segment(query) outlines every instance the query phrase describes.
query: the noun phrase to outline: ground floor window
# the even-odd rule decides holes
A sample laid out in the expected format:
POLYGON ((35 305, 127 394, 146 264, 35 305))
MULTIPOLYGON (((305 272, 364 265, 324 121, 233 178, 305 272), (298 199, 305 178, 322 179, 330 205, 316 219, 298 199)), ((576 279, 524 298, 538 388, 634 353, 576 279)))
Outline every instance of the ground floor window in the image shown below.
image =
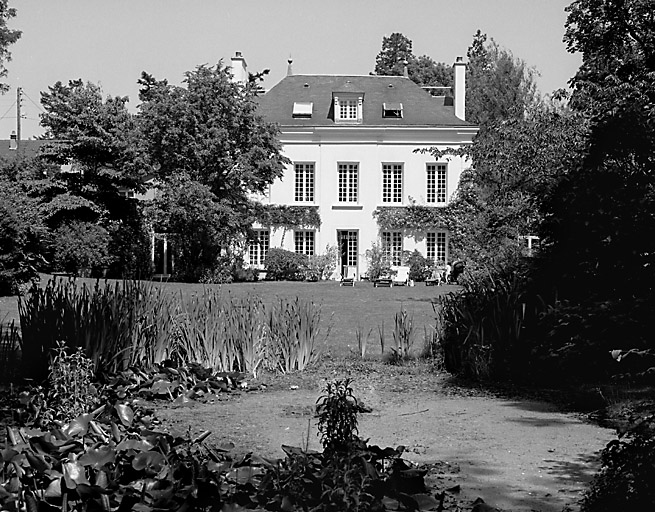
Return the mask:
POLYGON ((263 265, 265 261, 270 245, 270 234, 269 230, 261 229, 263 230, 256 230, 256 238, 249 246, 249 261, 251 265, 263 265))
POLYGON ((382 248, 390 264, 398 266, 402 264, 403 242, 402 232, 398 231, 386 231, 382 233, 382 248))
POLYGON ((315 252, 315 231, 295 231, 294 234, 295 252, 299 254, 303 254, 309 256, 313 256, 315 252))
POLYGON ((444 265, 446 262, 446 232, 427 232, 427 252, 426 256, 428 260, 435 264, 439 264, 444 265))

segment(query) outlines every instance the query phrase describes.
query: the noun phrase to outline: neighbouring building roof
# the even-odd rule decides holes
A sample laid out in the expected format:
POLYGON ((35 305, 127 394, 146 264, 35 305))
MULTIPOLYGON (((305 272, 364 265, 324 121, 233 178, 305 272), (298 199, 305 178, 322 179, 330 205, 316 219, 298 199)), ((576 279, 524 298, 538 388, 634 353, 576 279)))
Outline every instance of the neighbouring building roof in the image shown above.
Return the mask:
POLYGON ((52 142, 52 140, 21 140, 20 142, 19 149, 16 149, 16 140, 4 139, 6 140, 0 140, 0 157, 6 159, 15 159, 17 155, 19 155, 24 158, 30 158, 38 155, 42 147, 46 144, 52 142))
POLYGON ((469 127, 473 125, 455 116, 452 98, 434 97, 407 78, 398 76, 291 75, 284 78, 264 95, 259 98, 260 112, 268 121, 275 122, 283 126, 334 126, 338 124, 334 118, 334 96, 345 95, 360 95, 363 99, 362 104, 363 114, 360 126, 465 126, 469 127), (387 108, 402 105, 402 117, 384 117, 385 103, 387 108), (312 104, 311 117, 304 115, 297 115, 298 109, 306 109, 308 103, 312 104), (294 116, 294 104, 296 112, 294 116))

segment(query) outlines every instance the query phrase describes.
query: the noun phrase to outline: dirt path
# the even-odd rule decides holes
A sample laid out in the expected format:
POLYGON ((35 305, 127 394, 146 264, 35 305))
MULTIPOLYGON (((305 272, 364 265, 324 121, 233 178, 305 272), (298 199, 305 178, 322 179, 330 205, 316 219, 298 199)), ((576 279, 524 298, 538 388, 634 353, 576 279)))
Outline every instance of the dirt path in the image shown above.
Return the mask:
MULTIPOLYGON (((373 410, 360 416, 360 436, 382 447, 404 445, 407 449, 404 458, 420 464, 432 464, 433 471, 428 474, 428 483, 434 492, 459 484, 462 490, 456 501, 470 511, 468 504, 479 496, 489 503, 504 510, 558 512, 568 506, 575 510, 585 484, 597 469, 597 454, 613 436, 613 432, 581 421, 575 416, 558 412, 554 407, 543 402, 501 399, 487 396, 463 396, 446 392, 437 385, 432 390, 420 385, 408 392, 406 376, 401 387, 394 379, 383 384, 371 378, 356 389, 356 396, 373 410)), ((239 447, 265 456, 282 457, 281 444, 301 446, 309 428, 309 449, 320 449, 313 409, 320 391, 301 387, 297 389, 274 389, 245 393, 210 404, 196 403, 186 407, 166 408, 159 413, 165 422, 180 429, 211 430, 213 441, 232 441, 239 447)))

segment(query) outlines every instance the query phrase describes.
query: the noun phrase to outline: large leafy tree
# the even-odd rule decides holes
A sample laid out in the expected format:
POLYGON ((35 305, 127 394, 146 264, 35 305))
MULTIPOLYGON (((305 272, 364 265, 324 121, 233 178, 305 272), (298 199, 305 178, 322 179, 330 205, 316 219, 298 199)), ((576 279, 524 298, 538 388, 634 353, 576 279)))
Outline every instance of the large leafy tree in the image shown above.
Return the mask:
MULTIPOLYGON (((172 232, 176 245, 178 269, 196 268, 194 274, 206 273, 217 260, 220 247, 227 247, 247 233, 253 221, 251 195, 264 193, 272 182, 282 175, 287 160, 282 155, 276 127, 264 121, 257 113, 256 94, 256 80, 242 85, 233 81, 229 70, 220 64, 214 67, 200 66, 187 73, 183 86, 175 86, 144 73, 140 79, 142 103, 138 117, 141 136, 155 168, 158 179, 163 185, 184 182, 189 189, 198 191, 202 199, 193 207, 198 216, 182 214, 181 208, 191 200, 186 193, 177 193, 168 186, 158 203, 159 228, 172 232), (205 226, 203 238, 206 242, 201 250, 185 235, 196 229, 195 218, 202 218, 205 226)), ((184 279, 194 279, 198 276, 185 271, 184 279)))
MULTIPOLYGON (((142 191, 144 178, 149 168, 136 133, 135 118, 127 109, 128 97, 104 97, 99 86, 74 79, 66 84, 58 82, 40 94, 44 112, 40 119, 51 142, 46 146, 45 157, 62 167, 49 175, 50 186, 44 188, 42 198, 49 228, 68 234, 58 239, 75 241, 75 247, 70 247, 71 254, 82 253, 79 258, 68 257, 65 270, 73 272, 87 271, 90 269, 70 268, 83 261, 92 262, 92 267, 107 267, 109 262, 114 262, 114 274, 122 276, 141 275, 146 272, 147 237, 139 205, 126 197, 126 191, 142 191), (112 246, 112 257, 107 253, 112 246), (85 234, 78 237, 70 233, 85 234)), ((61 254, 65 251, 60 245, 51 249, 61 254)))
POLYGON ((417 57, 413 54, 412 41, 400 33, 392 33, 389 37, 383 36, 381 52, 376 56, 375 75, 402 76, 406 65, 409 78, 420 86, 451 87, 453 82, 452 67, 441 62, 437 62, 427 55, 417 57))
POLYGON ((582 53, 582 65, 570 82, 574 89, 570 104, 589 119, 589 136, 580 164, 562 182, 550 198, 547 231, 552 244, 548 259, 553 269, 559 269, 559 293, 576 300, 596 300, 629 301, 636 309, 645 301, 652 309, 655 276, 655 66, 655 3, 651 0, 578 0, 568 7, 565 40, 570 51, 582 53))
POLYGON ((467 53, 468 61, 466 87, 466 104, 467 120, 481 126, 483 130, 495 123, 511 118, 520 118, 539 101, 535 79, 537 74, 536 70, 530 67, 522 60, 513 56, 512 52, 499 46, 494 40, 487 41, 487 35, 478 30, 467 53))

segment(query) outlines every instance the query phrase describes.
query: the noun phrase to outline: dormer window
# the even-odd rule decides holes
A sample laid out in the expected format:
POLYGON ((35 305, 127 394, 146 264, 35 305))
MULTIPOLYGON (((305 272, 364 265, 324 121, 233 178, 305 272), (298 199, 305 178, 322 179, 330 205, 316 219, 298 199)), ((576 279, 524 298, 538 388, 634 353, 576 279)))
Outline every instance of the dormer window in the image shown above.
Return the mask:
POLYGON ((293 111, 293 115, 292 113, 293 118, 311 119, 313 110, 313 102, 294 102, 293 111))
POLYGON ((402 103, 395 102, 393 103, 383 103, 383 118, 394 118, 399 119, 403 117, 403 107, 402 103))
POLYGON ((342 93, 338 94, 335 93, 334 98, 334 118, 336 123, 361 123, 363 117, 362 113, 363 101, 363 94, 342 93))

